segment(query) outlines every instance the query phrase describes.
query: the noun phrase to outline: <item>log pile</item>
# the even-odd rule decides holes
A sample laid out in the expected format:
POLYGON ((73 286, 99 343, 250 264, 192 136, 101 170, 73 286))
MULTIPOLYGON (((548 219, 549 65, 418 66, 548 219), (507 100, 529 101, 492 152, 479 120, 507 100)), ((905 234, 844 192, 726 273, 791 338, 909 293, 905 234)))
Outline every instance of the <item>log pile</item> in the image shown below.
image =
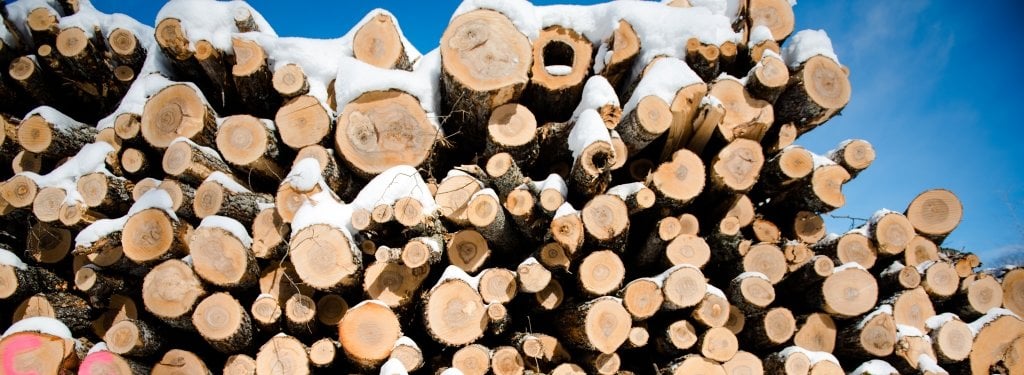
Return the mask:
POLYGON ((165 4, 153 27, 70 0, 22 0, 2 7, 0 63, 10 67, 0 80, 0 326, 1 374, 203 374, 412 373, 783 374, 1014 373, 1024 370, 1024 268, 981 271, 978 256, 941 247, 964 210, 954 193, 940 189, 924 191, 901 211, 879 210, 861 227, 829 235, 823 217, 846 203, 842 188, 873 163, 876 152, 865 140, 845 140, 831 151, 803 149, 797 139, 840 113, 851 97, 850 81, 823 31, 794 31, 792 4, 784 0, 617 2, 575 8, 536 6, 523 2, 464 2, 447 26, 438 49, 422 55, 405 38, 393 14, 376 9, 341 38, 326 40, 279 37, 257 11, 242 1, 179 0, 165 4))

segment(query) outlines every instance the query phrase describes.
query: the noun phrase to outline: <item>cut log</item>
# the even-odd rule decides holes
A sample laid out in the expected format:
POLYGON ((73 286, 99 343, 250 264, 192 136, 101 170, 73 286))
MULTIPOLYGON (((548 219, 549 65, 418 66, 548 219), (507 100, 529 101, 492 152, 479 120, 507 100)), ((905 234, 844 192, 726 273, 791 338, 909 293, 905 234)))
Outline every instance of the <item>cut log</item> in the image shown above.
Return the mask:
POLYGON ((143 357, 155 354, 160 348, 162 344, 159 333, 152 327, 143 321, 130 319, 124 319, 113 324, 106 332, 103 339, 106 343, 109 350, 114 353, 128 356, 143 357))
POLYGON ((613 88, 619 89, 628 83, 627 81, 637 58, 641 47, 641 42, 633 26, 627 20, 619 20, 616 28, 608 40, 604 42, 603 49, 610 52, 610 57, 605 61, 600 73, 610 83, 613 88))
POLYGON ((273 74, 270 69, 267 53, 259 43, 238 37, 232 37, 232 46, 236 62, 231 68, 231 78, 243 105, 249 109, 251 114, 263 117, 269 117, 281 104, 281 98, 273 88, 273 74))
POLYGON ((13 333, 0 339, 0 352, 5 353, 0 359, 0 363, 6 372, 17 373, 51 374, 70 373, 78 366, 79 359, 76 354, 75 345, 73 339, 54 336, 46 333, 25 331, 13 333))
POLYGON ((479 270, 489 258, 491 253, 486 240, 479 232, 474 229, 465 229, 452 234, 447 243, 446 249, 449 262, 467 272, 475 272, 479 270))
POLYGON ((283 221, 275 207, 269 207, 261 210, 254 219, 251 227, 252 237, 252 251, 254 256, 259 259, 277 259, 286 252, 288 247, 286 239, 289 235, 291 226, 285 225, 283 221))
POLYGON ((224 118, 217 132, 216 145, 219 152, 227 162, 245 172, 251 174, 260 179, 270 181, 279 181, 285 177, 287 173, 280 165, 281 155, 276 134, 276 128, 267 120, 261 120, 255 117, 246 115, 237 115, 224 118))
POLYGON ((357 194, 361 184, 351 177, 348 170, 341 167, 337 162, 337 156, 333 149, 327 149, 320 145, 311 145, 301 148, 297 153, 293 163, 293 167, 306 158, 311 158, 316 160, 320 169, 320 173, 323 178, 325 183, 343 199, 351 200, 357 194))
POLYGON ((764 163, 764 159, 760 145, 756 142, 748 139, 739 138, 732 141, 718 152, 710 164, 708 179, 709 194, 733 193, 743 194, 750 190, 755 184, 764 163))
POLYGON ((316 321, 317 315, 316 302, 310 296, 299 293, 291 295, 285 302, 284 307, 284 318, 286 331, 297 337, 309 338, 317 336, 318 332, 316 321))
POLYGON ((415 371, 421 368, 424 364, 424 359, 422 351, 416 343, 404 336, 395 343, 390 356, 391 359, 396 359, 401 362, 407 371, 415 371))
POLYGON ((86 124, 77 122, 58 112, 47 114, 34 114, 23 120, 18 128, 17 138, 20 145, 27 151, 53 158, 61 158, 74 155, 84 146, 93 142, 98 131, 93 127, 86 124))
POLYGON ((392 308, 397 308, 407 306, 414 301, 414 296, 421 286, 427 275, 427 269, 423 268, 411 268, 399 263, 378 262, 368 265, 363 275, 363 289, 371 298, 379 301, 392 308))
POLYGON ((122 177, 112 176, 102 172, 95 172, 79 177, 76 183, 77 189, 82 198, 84 205, 95 210, 111 214, 123 212, 126 212, 129 206, 127 204, 131 198, 131 192, 135 186, 130 181, 122 177))
POLYGON ((187 84, 173 84, 162 89, 147 100, 143 110, 141 122, 141 132, 144 139, 152 146, 159 149, 166 149, 177 137, 184 137, 200 145, 214 145, 217 126, 215 119, 216 115, 195 87, 187 84))
POLYGON ((615 129, 621 136, 628 149, 628 155, 635 155, 660 136, 671 128, 673 124, 673 114, 669 104, 657 96, 651 95, 640 99, 635 108, 624 116, 622 120, 615 129))
POLYGON ((589 254, 580 260, 576 274, 578 278, 581 290, 588 295, 597 296, 605 295, 619 289, 625 277, 626 271, 625 267, 619 255, 612 251, 608 250, 601 250, 589 254))
POLYGON ((401 335, 401 329, 398 318, 389 308, 381 304, 370 301, 351 307, 339 323, 339 340, 346 356, 357 365, 370 368, 378 366, 389 358, 395 343, 401 335))
POLYGON ((109 375, 119 375, 142 374, 151 372, 151 368, 135 360, 126 358, 107 350, 99 350, 88 354, 82 361, 79 367, 79 372, 84 374, 109 375))
POLYGON ((43 265, 56 264, 65 259, 73 246, 72 232, 68 229, 48 224, 43 222, 39 222, 32 226, 27 234, 28 238, 25 245, 25 255, 34 261, 43 265))
POLYGON ((994 277, 986 274, 979 274, 974 277, 965 278, 961 284, 954 299, 950 302, 952 306, 956 306, 952 311, 964 319, 976 319, 993 308, 996 308, 1003 305, 1003 293, 999 283, 994 277))
POLYGON ((706 358, 721 362, 727 361, 733 357, 738 350, 738 342, 736 336, 726 328, 718 327, 716 328, 710 328, 701 335, 698 341, 700 349, 700 353, 706 358))
POLYGON ((952 265, 950 263, 941 261, 932 261, 921 264, 917 268, 922 275, 920 284, 928 294, 933 301, 942 301, 953 295, 959 287, 960 283, 960 279, 952 265))
MULTIPOLYGON (((452 19, 441 38, 442 103, 445 113, 455 116, 449 120, 458 124, 468 139, 472 139, 483 132, 482 125, 486 124, 492 110, 503 104, 517 101, 526 87, 532 62, 530 42, 505 15, 491 10, 475 10, 458 16, 452 19)), ((446 133, 453 133, 453 129, 446 129, 446 133)))
POLYGON ((324 224, 314 224, 294 232, 291 239, 289 252, 297 273, 303 282, 318 290, 327 291, 333 291, 355 283, 362 269, 361 253, 352 245, 348 236, 340 229, 324 224))
POLYGON ((916 267, 908 267, 903 265, 897 261, 880 272, 878 276, 880 289, 884 293, 889 294, 897 292, 916 288, 920 285, 921 279, 921 275, 916 267))
POLYGON ((356 32, 352 40, 352 51, 355 58, 373 66, 384 69, 394 69, 411 70, 413 61, 409 58, 405 49, 403 38, 392 16, 385 12, 379 12, 360 27, 356 32))
POLYGON ((875 158, 875 152, 873 146, 865 140, 854 139, 842 142, 837 148, 828 152, 827 157, 839 165, 845 167, 852 177, 856 177, 862 171, 869 167, 875 158))
POLYGON ((95 315, 91 306, 83 299, 74 294, 63 291, 51 291, 44 294, 40 293, 30 297, 17 306, 12 313, 14 322, 33 317, 40 317, 51 318, 59 320, 75 333, 83 334, 90 331, 92 322, 90 318, 95 315))
POLYGON ((581 215, 585 232, 585 243, 592 244, 599 247, 620 251, 624 249, 628 235, 629 227, 629 218, 628 209, 624 201, 617 196, 609 194, 602 194, 594 197, 584 206, 581 215))
POLYGON ((884 305, 856 321, 849 324, 839 330, 837 337, 836 353, 853 358, 886 357, 893 353, 896 342, 897 326, 892 314, 892 309, 890 305, 884 305))
POLYGON ((232 219, 223 217, 210 217, 213 219, 206 220, 192 233, 189 239, 189 253, 192 258, 193 267, 197 275, 208 283, 224 288, 239 290, 249 287, 255 283, 259 273, 259 268, 251 248, 251 239, 245 231, 243 225, 232 219), (246 236, 240 239, 239 235, 246 236), (237 233, 240 229, 242 233, 237 233))
MULTIPOLYGON (((60 55, 60 59, 70 68, 64 72, 72 77, 88 79, 89 78, 108 76, 111 72, 111 68, 106 60, 102 59, 102 55, 97 48, 103 49, 102 42, 98 48, 93 41, 102 41, 97 35, 92 35, 79 27, 69 27, 61 30, 53 43, 60 55)), ((97 34, 100 29, 95 29, 97 34)))
POLYGON ((110 49, 112 61, 118 66, 124 66, 128 67, 133 71, 139 71, 145 61, 148 52, 143 44, 139 40, 137 35, 131 30, 124 28, 116 28, 107 35, 107 44, 110 49))
POLYGON ((688 150, 678 150, 673 155, 671 161, 663 163, 652 173, 647 178, 647 186, 656 192, 658 196, 658 203, 667 205, 671 207, 684 207, 697 197, 704 188, 705 176, 704 164, 697 155, 688 150))
POLYGON ((484 155, 494 155, 500 152, 508 152, 516 163, 530 166, 539 153, 537 138, 537 120, 532 111, 525 106, 514 103, 509 103, 495 108, 489 118, 487 129, 487 143, 484 151, 484 155))
POLYGON ((290 63, 278 68, 274 71, 272 81, 273 87, 283 98, 288 99, 302 95, 306 95, 309 91, 309 82, 305 73, 299 64, 290 63))
POLYGON ((825 238, 812 246, 812 250, 817 254, 828 256, 832 259, 835 264, 845 264, 850 262, 854 262, 865 268, 870 268, 874 267, 878 256, 875 244, 866 236, 862 232, 856 231, 851 231, 839 236, 830 236, 825 238))
POLYGON ((229 167, 216 150, 197 144, 185 138, 177 138, 167 147, 162 160, 162 169, 170 176, 191 184, 199 184, 216 171, 226 174, 232 173, 229 167))
POLYGON ((536 109, 537 115, 543 122, 568 120, 573 110, 580 101, 584 86, 592 61, 594 50, 593 46, 587 38, 571 28, 558 25, 544 27, 532 42, 532 64, 530 68, 530 79, 524 94, 524 101, 530 106, 536 109))
POLYGON ((720 70, 719 61, 721 53, 718 46, 711 44, 704 44, 697 38, 690 38, 685 45, 685 57, 687 64, 691 66, 694 72, 705 82, 709 82, 715 79, 719 74, 720 70))
POLYGON ((123 229, 122 240, 124 251, 124 255, 134 262, 141 264, 152 264, 159 261, 183 255, 187 253, 186 245, 188 236, 193 229, 187 222, 181 221, 161 209, 149 208, 135 213, 128 217, 123 229))
POLYGON ((976 331, 973 347, 969 359, 969 367, 972 374, 989 374, 991 368, 1004 358, 1008 346, 1019 336, 1024 333, 1024 324, 1018 317, 1002 315, 1004 316, 993 315, 990 319, 982 318, 974 322, 976 331))
POLYGON ((172 259, 155 266, 145 277, 142 286, 142 294, 143 302, 147 311, 172 326, 185 329, 193 327, 191 318, 194 308, 206 293, 199 279, 193 272, 189 265, 181 261, 172 259))
POLYGON ((738 308, 748 315, 764 309, 775 300, 775 290, 768 277, 758 273, 751 273, 738 276, 731 281, 727 290, 729 298, 733 308, 738 308))
MULTIPOLYGON (((838 63, 830 58, 819 55, 811 58, 801 64, 792 74, 786 89, 776 101, 774 106, 776 121, 780 123, 792 123, 797 127, 798 133, 803 134, 836 115, 846 106, 850 98, 850 83, 847 74, 838 63)), ((770 0, 782 4, 786 4, 779 0, 770 0)))
POLYGON ((916 235, 908 242, 907 247, 903 253, 904 263, 909 266, 915 267, 923 263, 930 261, 940 261, 940 257, 938 248, 933 242, 922 236, 916 235))
POLYGON ((722 367, 726 375, 758 374, 764 372, 762 361, 757 355, 741 350, 734 355, 732 359, 722 363, 722 367))
POLYGON ((723 366, 716 361, 704 357, 698 354, 690 354, 685 356, 680 360, 669 365, 662 373, 674 375, 697 374, 720 375, 726 374, 723 366))
POLYGON ((772 39, 781 43, 784 40, 793 32, 795 25, 795 18, 791 3, 784 0, 751 0, 747 5, 747 15, 748 30, 752 30, 756 27, 761 26, 767 27, 771 33, 772 39))
POLYGON ((260 295, 253 303, 250 309, 252 316, 253 323, 263 332, 281 332, 280 322, 283 312, 280 304, 277 298, 269 295, 260 295))
POLYGON ((826 213, 842 207, 845 203, 845 197, 842 191, 842 185, 851 179, 849 174, 843 167, 833 164, 826 164, 822 165, 816 165, 810 179, 798 181, 784 196, 774 198, 764 206, 764 210, 768 210, 780 212, 793 212, 806 211, 816 213, 826 213))
POLYGON ((306 375, 310 374, 310 363, 307 348, 302 342, 292 336, 282 335, 271 337, 260 349, 256 356, 256 375, 266 375, 279 373, 283 373, 299 375, 306 375))
POLYGON ((756 196, 761 200, 775 196, 785 191, 794 183, 810 175, 814 167, 813 159, 814 155, 802 147, 798 146, 790 146, 781 150, 765 162, 764 167, 755 189, 756 196))
POLYGON ((339 115, 334 141, 335 146, 343 161, 356 173, 365 178, 370 178, 396 165, 424 166, 440 134, 440 129, 430 120, 416 98, 408 94, 397 91, 376 91, 363 94, 351 102, 345 104, 339 115))
POLYGON ((674 152, 686 146, 694 135, 695 129, 695 118, 698 114, 698 109, 703 99, 707 93, 707 85, 702 82, 681 88, 677 91, 675 97, 670 105, 670 109, 672 113, 672 120, 660 159, 663 161, 669 160, 674 152))
POLYGON ((165 353, 159 362, 154 365, 152 371, 152 375, 171 375, 183 373, 202 375, 212 374, 203 359, 194 353, 185 350, 177 349, 172 349, 165 353))
POLYGON ((226 359, 222 373, 228 375, 254 375, 256 370, 256 362, 254 358, 246 354, 235 354, 226 359))
POLYGON ((677 310, 694 306, 701 302, 704 297, 707 283, 703 274, 700 270, 692 266, 682 265, 670 268, 653 279, 661 284, 664 300, 662 305, 662 309, 671 310, 677 310))
POLYGON ((832 275, 827 277, 820 287, 816 286, 811 287, 810 301, 812 306, 818 307, 840 319, 851 318, 862 314, 870 310, 878 300, 878 290, 876 278, 862 268, 841 266, 836 268, 832 275))
POLYGON ((333 121, 328 108, 315 97, 308 95, 296 96, 285 102, 276 113, 274 120, 279 132, 282 142, 289 147, 296 150, 311 145, 321 144, 329 134, 333 125, 333 121))
POLYGON ((917 232, 932 241, 937 245, 941 245, 946 236, 959 224, 963 214, 963 208, 959 199, 951 191, 940 189, 935 189, 923 192, 912 200, 905 212, 906 217, 917 232))
POLYGON ((807 350, 819 352, 827 352, 831 353, 835 348, 837 333, 837 328, 835 323, 829 315, 824 313, 813 313, 808 315, 800 317, 798 321, 800 325, 793 337, 793 343, 798 346, 807 350))
POLYGON ((28 56, 22 56, 11 60, 8 72, 14 83, 29 95, 35 102, 42 103, 55 103, 60 102, 59 96, 51 89, 51 84, 48 77, 37 61, 28 56))
POLYGON ((193 202, 193 207, 196 217, 201 218, 212 216, 220 216, 229 217, 249 226, 262 209, 273 202, 273 198, 268 194, 251 192, 232 178, 219 172, 214 172, 203 181, 196 190, 193 202))
POLYGON ((741 332, 742 338, 745 344, 749 343, 753 348, 764 349, 769 349, 778 347, 789 341, 797 331, 797 323, 790 310, 782 307, 773 308, 756 312, 747 316, 744 328, 741 332))
POLYGON ((746 88, 752 97, 763 100, 769 103, 774 103, 786 87, 789 79, 789 71, 785 63, 779 55, 770 54, 761 56, 758 60, 754 68, 748 73, 747 77, 746 88))
POLYGON ((934 306, 923 288, 919 287, 898 293, 892 297, 888 298, 884 303, 893 305, 893 316, 897 325, 905 325, 915 328, 924 333, 927 329, 926 320, 936 315, 934 306))
POLYGON ((471 344, 458 349, 452 356, 452 368, 456 369, 467 375, 486 375, 490 369, 490 349, 480 344, 471 344))
POLYGON ((576 306, 568 307, 565 311, 563 319, 567 324, 561 326, 567 340, 574 345, 607 354, 611 353, 618 349, 627 339, 631 325, 631 317, 617 298, 605 296, 585 302, 576 306))

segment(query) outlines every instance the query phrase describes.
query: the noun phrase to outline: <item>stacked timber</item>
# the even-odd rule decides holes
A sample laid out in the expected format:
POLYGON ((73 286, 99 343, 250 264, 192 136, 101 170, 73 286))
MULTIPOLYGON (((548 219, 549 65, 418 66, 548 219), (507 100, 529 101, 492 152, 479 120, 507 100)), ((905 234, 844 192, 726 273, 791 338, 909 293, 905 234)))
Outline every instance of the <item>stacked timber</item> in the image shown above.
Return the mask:
POLYGON ((845 140, 832 150, 808 150, 798 139, 840 113, 851 98, 850 82, 824 31, 795 32, 792 5, 787 0, 620 2, 574 7, 466 0, 452 17, 436 50, 422 55, 405 37, 393 14, 375 9, 339 39, 280 38, 256 9, 241 1, 184 0, 165 3, 152 27, 74 0, 21 0, 2 7, 0 62, 10 67, 0 80, 0 322, 0 374, 172 374, 444 373, 449 374, 754 374, 1018 373, 1024 370, 1024 267, 982 271, 977 255, 941 247, 961 220, 963 208, 954 193, 939 188, 922 192, 901 211, 879 210, 861 227, 833 234, 826 230, 824 216, 846 204, 842 188, 875 161, 875 151, 866 140, 845 140))

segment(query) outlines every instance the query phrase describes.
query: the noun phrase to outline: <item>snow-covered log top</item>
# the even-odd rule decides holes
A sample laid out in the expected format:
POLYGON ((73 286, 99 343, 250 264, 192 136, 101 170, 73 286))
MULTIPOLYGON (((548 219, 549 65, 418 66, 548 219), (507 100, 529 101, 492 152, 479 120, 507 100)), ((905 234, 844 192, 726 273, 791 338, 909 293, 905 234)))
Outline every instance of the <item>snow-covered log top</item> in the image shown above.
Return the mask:
POLYGON ((347 56, 340 58, 340 66, 337 71, 337 82, 345 82, 335 86, 335 97, 338 105, 337 112, 341 112, 344 105, 356 99, 364 93, 372 91, 399 90, 416 97, 432 123, 439 128, 439 124, 435 120, 440 109, 440 98, 437 94, 440 90, 440 78, 441 62, 439 50, 435 49, 420 58, 415 65, 413 71, 379 68, 347 56))
POLYGON ((583 111, 590 109, 596 110, 607 105, 612 105, 616 107, 621 107, 618 96, 614 89, 604 76, 597 75, 589 77, 585 84, 580 102, 575 109, 570 121, 575 121, 583 111))
POLYGON ((235 193, 249 193, 251 191, 240 183, 232 176, 219 171, 214 171, 203 181, 210 181, 215 182, 228 191, 235 193))
POLYGON ((79 232, 75 239, 76 247, 89 247, 94 242, 114 232, 121 231, 129 218, 133 215, 144 210, 152 208, 161 209, 175 220, 179 219, 174 211, 172 198, 166 191, 161 189, 151 189, 141 196, 131 207, 126 215, 120 218, 108 219, 100 219, 94 222, 79 232))
POLYGON ((282 182, 290 185, 295 189, 299 191, 306 192, 312 191, 318 184, 324 190, 329 190, 324 182, 319 161, 314 158, 305 158, 296 162, 288 174, 282 182))
POLYGON ((253 240, 246 229, 243 224, 232 218, 216 215, 212 215, 204 218, 196 229, 205 228, 217 228, 226 231, 236 238, 247 248, 251 248, 253 240))
POLYGON ((101 130, 107 128, 113 127, 116 119, 119 115, 126 113, 141 115, 149 98, 155 95, 165 88, 175 84, 181 84, 186 85, 196 92, 198 97, 202 99, 208 107, 209 103, 198 87, 193 82, 176 82, 166 78, 165 73, 169 71, 161 67, 157 62, 163 63, 163 54, 155 50, 149 50, 154 52, 147 54, 147 60, 139 76, 132 84, 121 100, 117 108, 109 115, 99 120, 96 127, 101 130))
MULTIPOLYGON (((685 57, 685 41, 695 37, 703 43, 718 45, 728 42, 740 43, 742 35, 732 30, 732 18, 727 16, 728 9, 713 11, 705 6, 678 8, 655 2, 625 1, 604 3, 586 6, 565 5, 536 6, 524 0, 464 0, 455 11, 452 18, 477 9, 489 9, 497 11, 507 16, 522 33, 532 40, 536 39, 543 28, 554 25, 570 28, 587 38, 595 45, 599 45, 613 34, 621 20, 628 21, 643 42, 640 58, 634 69, 634 75, 657 56, 685 57)), ((594 71, 600 71, 612 53, 603 48, 605 54, 596 56, 594 71)), ((738 7, 738 1, 728 0, 725 8, 731 8, 734 15, 738 7)), ((701 1, 702 4, 711 4, 723 1, 701 1)))
POLYGON ((37 107, 25 114, 24 118, 26 119, 33 116, 39 116, 55 127, 61 129, 67 129, 80 128, 87 125, 72 118, 52 107, 46 105, 37 107))
POLYGON ((410 197, 418 201, 422 207, 422 213, 427 216, 432 216, 439 208, 426 184, 416 169, 410 166, 399 165, 385 171, 371 180, 360 192, 352 202, 353 208, 360 208, 368 211, 381 204, 393 205, 398 200, 406 197, 410 197))
POLYGON ((194 50, 196 42, 204 40, 210 43, 217 49, 231 53, 232 49, 232 36, 239 31, 235 22, 235 16, 241 12, 249 12, 258 27, 260 33, 276 36, 276 32, 261 14, 244 1, 238 0, 229 1, 199 0, 173 0, 166 3, 157 14, 156 24, 165 19, 176 19, 180 21, 182 28, 185 32, 190 44, 189 48, 194 50))
POLYGON ((672 103, 678 90, 687 86, 703 82, 699 76, 692 70, 686 62, 678 58, 660 58, 649 68, 641 79, 629 100, 623 107, 623 113, 628 113, 634 109, 644 97, 655 95, 668 103, 672 103))
POLYGON ((97 172, 110 173, 106 168, 105 160, 108 154, 114 151, 114 147, 105 142, 96 142, 84 146, 76 155, 47 174, 42 175, 32 172, 24 172, 18 173, 33 180, 39 188, 50 187, 60 187, 70 194, 72 190, 77 191, 75 184, 78 178, 84 175, 97 172))
POLYGON ((16 268, 23 270, 27 269, 27 264, 23 261, 16 255, 10 251, 4 249, 0 249, 0 265, 10 266, 16 268))
POLYGON ((527 186, 533 193, 538 194, 545 190, 551 189, 559 192, 563 196, 568 196, 568 186, 564 179, 558 174, 552 173, 545 179, 541 181, 528 181, 527 186))
POLYGON ((69 328, 59 320, 48 317, 30 317, 18 321, 11 325, 0 337, 5 337, 18 332, 38 332, 70 340, 74 340, 71 332, 69 328))
POLYGON ((596 110, 589 109, 582 112, 570 132, 568 139, 568 146, 572 154, 574 160, 579 158, 583 151, 590 145, 594 143, 601 142, 611 145, 611 140, 609 131, 605 126, 603 120, 600 115, 596 110))
POLYGON ((839 61, 838 56, 834 53, 831 41, 827 34, 824 30, 803 30, 796 33, 786 44, 782 49, 782 53, 784 60, 789 67, 795 68, 813 56, 820 55, 833 59, 838 65, 839 61))

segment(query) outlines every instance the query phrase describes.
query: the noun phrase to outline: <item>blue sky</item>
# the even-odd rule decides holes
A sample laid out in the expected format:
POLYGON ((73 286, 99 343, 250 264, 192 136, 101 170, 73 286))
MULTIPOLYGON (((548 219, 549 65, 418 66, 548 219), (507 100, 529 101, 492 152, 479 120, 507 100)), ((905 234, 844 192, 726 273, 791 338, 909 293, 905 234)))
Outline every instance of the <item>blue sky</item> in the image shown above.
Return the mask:
MULTIPOLYGON (((832 214, 841 216, 868 217, 879 207, 902 211, 915 195, 929 188, 946 187, 959 195, 965 206, 964 222, 943 245, 976 252, 988 263, 1007 252, 1024 252, 1024 178, 1020 142, 1024 141, 1024 125, 1015 111, 1022 106, 1023 75, 1019 73, 1022 32, 1015 25, 1024 6, 1014 1, 985 1, 972 4, 937 0, 859 1, 800 0, 795 9, 798 29, 826 29, 842 64, 850 66, 853 98, 843 114, 797 141, 814 152, 823 153, 849 137, 866 139, 876 147, 877 161, 844 188, 848 205, 832 214)), ((433 49, 458 1, 411 2, 407 1, 304 1, 250 0, 251 4, 266 17, 280 35, 326 38, 339 37, 374 7, 386 8, 396 15, 407 37, 423 52, 433 49)), ((133 0, 93 0, 102 11, 126 13, 150 25, 163 2, 133 0)), ((829 231, 842 232, 849 228, 850 220, 829 219, 829 231)))

